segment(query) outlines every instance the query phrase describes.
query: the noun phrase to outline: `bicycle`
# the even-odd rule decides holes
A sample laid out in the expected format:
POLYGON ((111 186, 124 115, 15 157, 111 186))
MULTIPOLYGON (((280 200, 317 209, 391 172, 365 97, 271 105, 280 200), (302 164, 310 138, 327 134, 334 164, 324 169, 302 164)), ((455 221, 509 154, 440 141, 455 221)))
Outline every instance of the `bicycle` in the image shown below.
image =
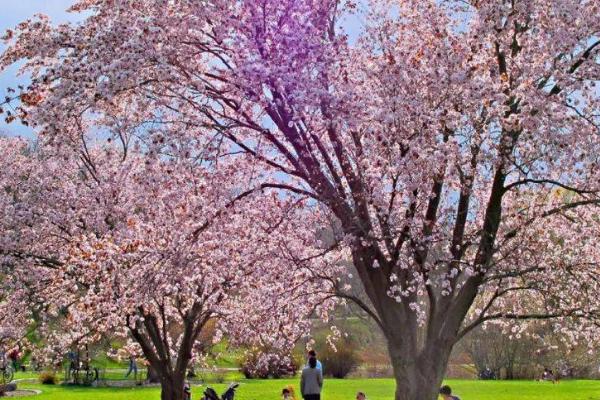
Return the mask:
POLYGON ((77 369, 72 370, 73 377, 75 384, 91 385, 93 382, 98 380, 99 373, 97 368, 92 368, 88 365, 84 365, 77 369))
POLYGON ((0 372, 3 385, 9 383, 13 380, 14 376, 14 371, 12 367, 13 366, 7 365, 6 364, 0 367, 0 372))
POLYGON ((99 378, 99 372, 97 368, 91 367, 88 347, 86 344, 85 351, 85 359, 81 362, 79 350, 75 353, 69 354, 70 364, 67 377, 72 378, 73 383, 76 384, 90 385, 99 378))

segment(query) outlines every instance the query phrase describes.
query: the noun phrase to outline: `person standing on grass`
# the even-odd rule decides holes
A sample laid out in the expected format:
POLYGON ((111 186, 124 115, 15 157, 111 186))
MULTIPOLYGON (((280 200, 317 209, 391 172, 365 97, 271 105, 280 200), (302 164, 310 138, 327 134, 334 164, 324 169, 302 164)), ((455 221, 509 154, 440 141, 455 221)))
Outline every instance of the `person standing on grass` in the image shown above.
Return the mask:
POLYGON ((303 369, 301 377, 301 393, 304 400, 320 400, 320 396, 323 385, 323 379, 322 370, 317 368, 317 361, 316 357, 310 357, 307 366, 303 369))
POLYGON ((12 367, 15 372, 18 370, 18 363, 21 356, 20 348, 18 345, 9 351, 8 356, 11 361, 12 367))
MULTIPOLYGON (((311 349, 308 353, 308 359, 310 360, 311 357, 314 357, 316 361, 316 368, 322 372, 323 372, 322 364, 317 358, 316 351, 313 349, 311 349)), ((307 365, 308 367, 308 364, 307 365)))
POLYGON ((0 368, 4 369, 8 366, 7 355, 6 357, 6 352, 4 349, 0 349, 0 368))
POLYGON ((137 379, 137 375, 138 371, 136 359, 135 359, 134 355, 130 355, 129 358, 129 367, 127 372, 125 376, 125 378, 129 378, 128 377, 133 371, 134 375, 134 379, 138 380, 137 379))

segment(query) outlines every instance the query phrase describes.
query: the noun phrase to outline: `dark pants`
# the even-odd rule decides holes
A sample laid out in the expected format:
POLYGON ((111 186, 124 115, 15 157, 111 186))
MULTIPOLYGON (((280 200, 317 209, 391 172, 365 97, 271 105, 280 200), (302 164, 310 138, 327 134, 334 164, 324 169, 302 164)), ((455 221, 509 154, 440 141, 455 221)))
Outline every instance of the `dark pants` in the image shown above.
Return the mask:
POLYGON ((320 394, 306 394, 308 395, 304 395, 304 400, 320 400, 320 394))
POLYGON ((137 380, 137 375, 138 371, 137 366, 136 364, 131 364, 130 363, 129 368, 125 376, 126 379, 133 371, 134 375, 134 376, 137 380))

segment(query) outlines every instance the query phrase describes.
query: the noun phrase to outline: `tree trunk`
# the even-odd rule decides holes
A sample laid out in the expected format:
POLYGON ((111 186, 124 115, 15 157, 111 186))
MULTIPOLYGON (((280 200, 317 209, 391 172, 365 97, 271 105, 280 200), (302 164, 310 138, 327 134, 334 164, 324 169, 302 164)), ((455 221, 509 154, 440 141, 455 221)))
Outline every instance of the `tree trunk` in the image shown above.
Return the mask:
MULTIPOLYGON (((438 314, 431 320, 428 329, 437 333, 424 335, 420 330, 416 315, 405 303, 400 303, 388 296, 389 279, 381 273, 379 269, 370 268, 369 255, 356 252, 353 256, 353 260, 362 280, 365 291, 373 305, 375 314, 386 338, 391 362, 393 369, 396 386, 395 400, 437 400, 441 383, 444 377, 450 353, 455 342, 451 337, 446 340, 441 340, 442 329, 437 329, 445 320, 446 314, 438 314)), ((406 302, 417 300, 408 298, 406 302)), ((451 330, 455 334, 457 330, 451 330)))
POLYGON ((149 365, 147 371, 147 379, 149 383, 160 383, 160 377, 158 372, 156 368, 155 368, 151 365, 149 365))
POLYGON ((200 332, 209 319, 210 313, 202 314, 202 303, 196 303, 183 319, 184 330, 175 360, 172 359, 167 339, 166 340, 168 327, 164 321, 162 328, 158 323, 155 316, 146 314, 142 307, 138 310, 143 317, 143 324, 138 320, 135 327, 130 327, 130 332, 141 348, 150 365, 149 371, 154 370, 158 375, 161 386, 161 400, 186 400, 186 394, 184 389, 186 374, 192 355, 192 347, 200 332))
POLYGON ((434 346, 430 346, 421 350, 420 354, 416 359, 406 355, 412 352, 403 348, 403 346, 388 339, 388 346, 394 373, 396 384, 395 400, 437 400, 439 392, 446 370, 449 355, 452 349, 452 345, 438 343, 434 346))
POLYGON ((514 367, 512 363, 508 363, 506 369, 506 379, 509 380, 513 380, 514 378, 514 367))
POLYGON ((161 384, 161 400, 185 400, 184 393, 184 388, 185 380, 184 382, 185 371, 180 371, 170 375, 162 375, 160 380, 161 384))

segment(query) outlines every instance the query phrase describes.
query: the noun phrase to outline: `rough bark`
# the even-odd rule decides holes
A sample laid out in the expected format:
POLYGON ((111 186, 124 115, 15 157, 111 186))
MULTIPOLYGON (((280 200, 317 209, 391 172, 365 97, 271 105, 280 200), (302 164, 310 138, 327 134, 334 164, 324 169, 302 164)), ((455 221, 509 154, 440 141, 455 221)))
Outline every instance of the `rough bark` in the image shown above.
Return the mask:
POLYGON ((396 383, 395 400, 437 400, 439 391, 446 369, 447 363, 455 341, 455 337, 438 337, 434 340, 426 340, 422 344, 418 337, 418 328, 405 330, 400 327, 403 313, 405 324, 411 325, 411 314, 404 312, 399 304, 393 305, 389 302, 384 312, 383 325, 396 383), (396 314, 395 323, 390 320, 391 314, 396 314), (396 310, 389 310, 392 306, 396 310))
POLYGON ((160 381, 161 383, 161 400, 184 400, 185 371, 175 371, 173 374, 161 375, 160 381))
POLYGON ((451 346, 445 348, 435 349, 430 349, 426 352, 427 356, 415 360, 406 358, 403 353, 399 350, 398 346, 390 345, 389 348, 396 384, 395 400, 436 400, 438 397, 439 389, 443 380, 449 353, 451 346))
POLYGON ((149 367, 148 365, 147 381, 150 383, 160 383, 160 379, 158 371, 151 365, 149 367))

